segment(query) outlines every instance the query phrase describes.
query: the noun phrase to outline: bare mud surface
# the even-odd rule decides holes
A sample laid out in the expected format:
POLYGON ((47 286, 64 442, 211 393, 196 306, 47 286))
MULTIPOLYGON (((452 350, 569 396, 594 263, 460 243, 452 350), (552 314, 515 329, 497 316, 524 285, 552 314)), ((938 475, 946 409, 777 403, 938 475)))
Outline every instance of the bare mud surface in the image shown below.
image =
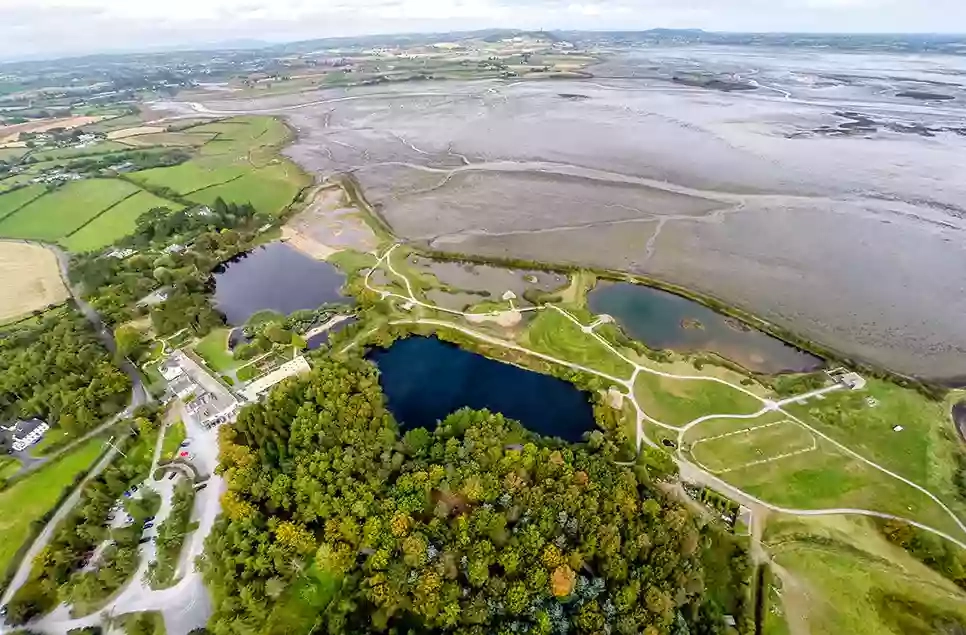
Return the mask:
POLYGON ((156 109, 177 115, 263 113, 285 115, 299 134, 287 154, 318 176, 353 173, 376 208, 400 237, 443 250, 605 266, 651 275, 710 294, 841 351, 905 373, 940 378, 966 374, 966 179, 966 59, 924 55, 914 57, 711 47, 636 50, 593 68, 595 79, 543 82, 479 81, 424 82, 330 90, 256 100, 231 100, 219 93, 203 103, 154 104, 156 109), (672 82, 675 73, 705 71, 751 85, 755 89, 729 92, 672 82), (955 99, 932 101, 897 96, 910 91, 940 92, 955 99))

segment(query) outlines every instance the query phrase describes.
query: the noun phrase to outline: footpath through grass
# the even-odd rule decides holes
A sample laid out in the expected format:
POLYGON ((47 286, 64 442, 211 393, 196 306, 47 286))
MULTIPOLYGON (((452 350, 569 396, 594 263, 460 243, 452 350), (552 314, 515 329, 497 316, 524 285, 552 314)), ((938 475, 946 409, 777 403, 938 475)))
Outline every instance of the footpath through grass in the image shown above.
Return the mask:
POLYGON ((681 427, 698 418, 709 415, 746 415, 761 411, 762 403, 757 399, 726 384, 708 380, 690 379, 679 379, 660 376, 645 372, 640 372, 635 383, 635 394, 639 404, 649 416, 669 425, 681 427))
POLYGON ((955 485, 956 455, 960 451, 958 439, 946 406, 942 403, 929 400, 919 393, 881 380, 870 378, 865 388, 859 391, 839 391, 828 394, 824 400, 812 400, 805 404, 787 406, 787 410, 861 455, 943 497, 947 503, 957 503, 961 514, 966 510, 966 503, 957 502, 955 485))
POLYGON ((72 485, 78 475, 88 469, 102 452, 102 442, 94 439, 14 484, 0 493, 0 571, 5 570, 13 557, 29 535, 31 522, 40 518, 58 502, 67 486, 72 485))
POLYGON ((868 635, 920 635, 948 632, 938 627, 944 620, 966 622, 966 593, 900 549, 891 545, 865 520, 837 517, 821 519, 783 519, 770 522, 766 536, 767 546, 775 561, 784 568, 793 579, 782 587, 781 597, 785 614, 797 614, 806 620, 812 635, 838 635, 848 633, 868 635))
POLYGON ((610 350, 590 334, 586 333, 566 316, 548 307, 539 313, 526 332, 524 344, 536 351, 597 370, 618 378, 629 379, 633 372, 633 367, 610 350))

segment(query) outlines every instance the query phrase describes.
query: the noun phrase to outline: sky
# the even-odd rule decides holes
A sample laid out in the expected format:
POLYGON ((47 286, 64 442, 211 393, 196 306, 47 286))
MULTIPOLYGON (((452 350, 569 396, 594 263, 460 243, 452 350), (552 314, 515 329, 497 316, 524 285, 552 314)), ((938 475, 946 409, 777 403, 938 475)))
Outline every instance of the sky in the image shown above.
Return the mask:
POLYGON ((699 28, 718 31, 869 32, 966 33, 966 0, 408 0, 0 0, 0 58, 46 57, 97 52, 182 47, 241 40, 286 41, 345 35, 462 30, 496 27, 535 29, 633 30, 655 28, 699 28))

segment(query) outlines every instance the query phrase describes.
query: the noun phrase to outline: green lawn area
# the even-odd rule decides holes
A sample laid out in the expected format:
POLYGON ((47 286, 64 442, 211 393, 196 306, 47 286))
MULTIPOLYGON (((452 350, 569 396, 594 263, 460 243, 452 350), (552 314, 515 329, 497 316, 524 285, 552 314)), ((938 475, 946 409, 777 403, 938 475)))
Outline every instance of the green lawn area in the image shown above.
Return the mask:
POLYGON ((89 468, 102 451, 102 441, 93 439, 53 463, 26 477, 0 493, 0 570, 5 570, 21 545, 29 535, 31 522, 49 511, 58 500, 66 486, 70 485, 78 474, 89 468))
POLYGON ((21 467, 20 461, 14 458, 4 456, 6 457, 0 457, 0 480, 6 480, 15 474, 21 467))
POLYGON ((184 424, 180 419, 167 427, 162 444, 161 460, 170 460, 175 458, 179 447, 186 437, 186 429, 184 424))
POLYGON ((340 581, 320 571, 313 563, 304 576, 296 580, 277 600, 268 619, 266 631, 269 635, 308 635, 313 629, 339 588, 340 581))
POLYGON ((69 435, 64 431, 57 427, 53 427, 44 435, 40 441, 29 449, 30 453, 35 456, 42 456, 47 453, 52 449, 56 450, 57 446, 63 443, 69 439, 69 435))
POLYGON ((221 373, 230 370, 238 365, 228 348, 228 339, 231 328, 219 328, 212 331, 204 338, 195 345, 194 350, 205 362, 207 366, 217 373, 221 373))
POLYGON ((730 432, 723 436, 713 436, 704 440, 695 442, 690 449, 695 459, 708 469, 717 474, 759 461, 770 459, 782 455, 812 448, 816 442, 813 434, 795 422, 789 420, 763 424, 756 422, 738 428, 740 420, 735 420, 736 430, 755 426, 746 432, 730 432))
POLYGON ((279 163, 255 170, 239 179, 220 185, 193 192, 190 197, 194 201, 210 205, 219 197, 227 202, 242 203, 250 202, 257 211, 274 215, 278 215, 290 204, 301 189, 311 184, 311 179, 289 161, 280 161, 279 163))
POLYGON ((966 536, 947 513, 924 494, 900 481, 839 451, 823 440, 819 440, 816 450, 766 463, 732 471, 720 475, 725 481, 767 502, 780 506, 795 509, 857 508, 883 512, 915 520, 965 540, 966 536))
POLYGON ((536 351, 598 370, 619 378, 631 378, 633 367, 616 355, 590 334, 584 333, 579 326, 557 311, 549 308, 540 312, 530 325, 524 337, 524 344, 536 351))
POLYGON ((28 153, 31 150, 27 148, 0 148, 0 161, 10 162, 11 161, 16 160, 28 153))
POLYGON ((742 415, 755 413, 763 407, 759 400, 729 386, 715 381, 694 379, 677 379, 659 376, 651 373, 641 372, 638 376, 635 386, 635 394, 640 405, 648 415, 664 423, 674 426, 682 426, 700 417, 713 414, 732 415, 742 415))
POLYGON ((377 259, 372 254, 351 250, 344 250, 331 255, 327 260, 336 266, 347 275, 351 275, 375 265, 377 259))
POLYGON ((795 588, 787 587, 780 593, 785 614, 802 616, 811 635, 840 635, 848 633, 867 635, 927 635, 949 631, 935 628, 925 610, 909 609, 917 606, 966 623, 966 593, 901 550, 890 545, 865 522, 840 519, 826 521, 806 521, 802 519, 779 523, 776 531, 769 522, 767 542, 774 559, 796 580, 795 588))
POLYGON ((181 205, 158 197, 146 191, 141 191, 126 199, 61 241, 68 250, 74 253, 98 250, 131 233, 136 229, 136 220, 142 214, 154 208, 165 207, 174 210, 181 209, 181 205))
POLYGON ((43 195, 46 191, 46 186, 39 185, 33 185, 0 195, 0 220, 15 212, 34 200, 43 195))
POLYGON ((951 480, 953 456, 959 442, 944 404, 928 400, 916 391, 905 389, 891 383, 875 379, 869 379, 866 387, 859 391, 838 391, 830 394, 823 400, 813 400, 805 404, 788 406, 787 410, 866 458, 870 459, 926 488, 951 495, 954 490, 951 480), (866 402, 869 396, 879 402, 874 408, 866 402), (892 431, 895 425, 901 425, 904 429, 899 432, 892 431))
POLYGON ((71 182, 27 205, 0 222, 0 236, 19 238, 29 238, 53 241, 64 237, 76 230, 106 209, 138 191, 134 185, 118 179, 91 179, 71 182))

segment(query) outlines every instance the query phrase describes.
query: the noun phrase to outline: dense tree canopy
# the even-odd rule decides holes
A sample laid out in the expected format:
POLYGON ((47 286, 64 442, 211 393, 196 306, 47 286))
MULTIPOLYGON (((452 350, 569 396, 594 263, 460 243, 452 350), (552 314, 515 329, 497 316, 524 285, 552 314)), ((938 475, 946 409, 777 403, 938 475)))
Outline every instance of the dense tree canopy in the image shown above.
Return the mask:
POLYGON ((135 233, 118 241, 117 246, 137 252, 124 258, 95 253, 76 256, 71 264, 70 278, 85 289, 86 298, 108 324, 119 324, 149 312, 156 331, 164 336, 185 328, 202 335, 223 323, 223 318, 209 303, 211 270, 220 263, 252 247, 261 227, 272 219, 258 214, 251 205, 228 204, 219 198, 210 209, 193 208, 172 212, 166 208, 153 209, 139 216, 135 233), (167 300, 150 308, 137 306, 137 302, 163 286, 167 291, 167 300))
POLYGON ((571 446, 534 436, 515 422, 485 411, 459 410, 432 432, 417 428, 400 437, 384 405, 375 369, 361 359, 340 364, 327 359, 309 377, 288 380, 263 403, 244 409, 234 427, 221 429, 221 466, 228 483, 223 516, 209 538, 203 571, 216 603, 209 629, 214 634, 271 632, 279 612, 289 612, 307 579, 323 580, 331 590, 324 610, 314 611, 299 630, 288 625, 283 632, 357 633, 362 632, 557 633, 686 633, 698 614, 704 580, 698 556, 706 539, 689 512, 612 460, 617 450, 599 435, 587 446, 571 446))
POLYGON ((22 326, 0 336, 0 419, 37 416, 60 426, 68 432, 88 430, 122 409, 129 399, 130 381, 113 363, 110 354, 100 343, 87 321, 77 312, 62 313, 58 312, 43 319, 39 324, 22 326))

